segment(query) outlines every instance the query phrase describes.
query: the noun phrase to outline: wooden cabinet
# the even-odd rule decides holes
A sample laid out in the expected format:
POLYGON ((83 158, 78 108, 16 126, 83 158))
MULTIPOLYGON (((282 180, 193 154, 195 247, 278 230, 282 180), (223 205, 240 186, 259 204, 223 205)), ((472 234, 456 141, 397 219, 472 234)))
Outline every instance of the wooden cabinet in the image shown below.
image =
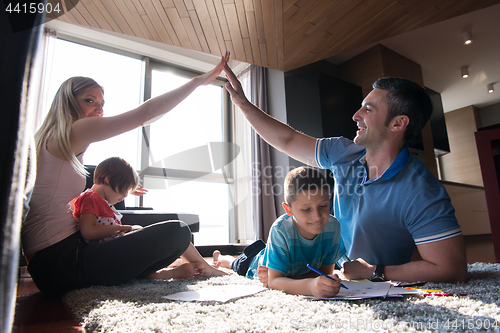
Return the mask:
POLYGON ((488 215, 488 211, 485 196, 485 192, 483 187, 462 184, 444 181, 441 181, 451 199, 452 204, 455 209, 455 214, 458 222, 461 227, 463 236, 482 235, 486 235, 491 234, 491 230, 488 215))
POLYGON ((439 162, 441 175, 441 179, 447 181, 478 186, 483 186, 483 179, 481 176, 479 161, 474 133, 481 127, 481 122, 478 109, 473 106, 470 106, 445 113, 446 124, 450 146, 450 153, 439 157, 439 162))
POLYGON ((500 177, 500 129, 490 129, 492 130, 477 131, 475 135, 478 155, 480 163, 480 167, 483 180, 489 218, 496 261, 500 263, 500 185, 499 181, 500 177))

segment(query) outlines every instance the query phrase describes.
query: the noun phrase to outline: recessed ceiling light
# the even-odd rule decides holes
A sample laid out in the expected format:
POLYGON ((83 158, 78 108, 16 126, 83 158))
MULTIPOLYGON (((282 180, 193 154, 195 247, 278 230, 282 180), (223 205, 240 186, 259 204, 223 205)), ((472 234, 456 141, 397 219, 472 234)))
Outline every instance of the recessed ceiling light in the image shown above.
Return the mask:
POLYGON ((463 78, 467 78, 469 77, 468 66, 463 66, 461 69, 461 74, 463 78))
POLYGON ((465 31, 467 32, 463 32, 463 44, 465 45, 469 45, 473 42, 472 38, 471 33, 470 31, 465 31))

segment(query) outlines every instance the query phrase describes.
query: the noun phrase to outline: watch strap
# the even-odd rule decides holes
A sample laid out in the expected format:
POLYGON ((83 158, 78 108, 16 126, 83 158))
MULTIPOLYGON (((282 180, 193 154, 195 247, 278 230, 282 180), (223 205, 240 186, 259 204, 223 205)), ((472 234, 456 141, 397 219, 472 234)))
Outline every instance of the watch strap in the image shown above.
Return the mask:
POLYGON ((376 267, 370 279, 370 281, 375 282, 380 282, 385 281, 385 276, 384 274, 385 266, 381 265, 376 265, 376 267))

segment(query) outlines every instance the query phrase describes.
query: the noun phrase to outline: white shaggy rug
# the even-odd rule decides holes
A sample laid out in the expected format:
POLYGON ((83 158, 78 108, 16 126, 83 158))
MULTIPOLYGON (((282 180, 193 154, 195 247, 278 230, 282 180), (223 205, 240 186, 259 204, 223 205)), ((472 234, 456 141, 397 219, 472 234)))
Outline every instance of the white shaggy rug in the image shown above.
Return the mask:
POLYGON ((163 296, 179 292, 199 289, 208 286, 232 284, 257 285, 261 283, 237 275, 190 280, 156 281, 139 280, 117 287, 95 287, 70 292, 63 298, 80 321, 86 332, 294 332, 298 331, 311 332, 463 332, 500 332, 500 296, 498 292, 500 281, 500 264, 475 263, 469 266, 470 282, 458 285, 428 283, 420 288, 443 290, 452 294, 469 294, 465 296, 444 297, 369 299, 358 301, 314 301, 272 290, 267 290, 251 296, 223 303, 207 302, 181 302, 165 300, 163 296))

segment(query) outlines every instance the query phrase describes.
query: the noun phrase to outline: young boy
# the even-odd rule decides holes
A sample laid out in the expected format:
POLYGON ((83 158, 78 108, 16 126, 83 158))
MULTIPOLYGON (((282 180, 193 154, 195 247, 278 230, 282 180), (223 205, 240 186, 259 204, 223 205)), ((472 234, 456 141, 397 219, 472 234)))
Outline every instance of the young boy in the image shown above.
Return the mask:
POLYGON ((264 285, 272 289, 282 290, 291 294, 321 297, 331 297, 337 294, 340 288, 340 280, 336 274, 332 274, 336 263, 345 253, 345 248, 340 235, 340 224, 330 213, 329 199, 330 193, 328 184, 319 171, 311 168, 299 167, 289 172, 285 179, 284 190, 285 201, 283 205, 286 213, 278 218, 273 224, 270 231, 267 246, 260 240, 252 244, 245 249, 242 255, 235 259, 229 256, 221 256, 219 251, 214 251, 214 264, 233 269, 241 275, 245 275, 250 278, 258 277, 264 285), (310 271, 306 266, 307 264, 334 278, 334 280, 310 271))

